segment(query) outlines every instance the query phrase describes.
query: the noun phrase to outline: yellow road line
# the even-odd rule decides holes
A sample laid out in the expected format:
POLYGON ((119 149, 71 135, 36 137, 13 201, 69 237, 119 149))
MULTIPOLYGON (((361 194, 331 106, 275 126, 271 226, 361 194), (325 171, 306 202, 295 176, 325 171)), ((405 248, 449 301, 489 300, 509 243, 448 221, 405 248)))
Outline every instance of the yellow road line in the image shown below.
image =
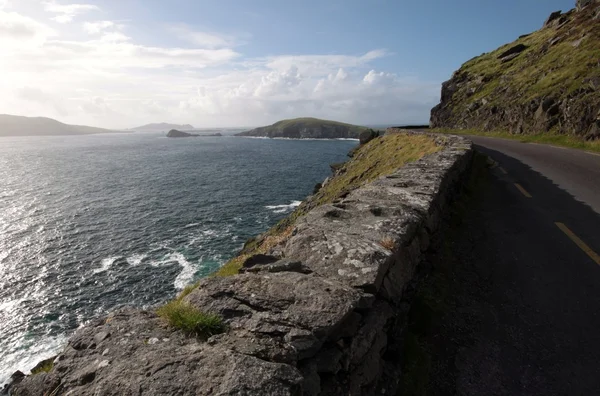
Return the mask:
POLYGON ((555 222, 556 226, 562 231, 582 250, 594 261, 600 266, 600 256, 596 253, 584 242, 571 231, 565 224, 559 222, 555 222))
POLYGON ((499 166, 498 168, 502 173, 506 175, 508 173, 503 167, 499 166))
POLYGON ((524 196, 528 198, 532 198, 531 194, 530 194, 518 183, 514 183, 517 188, 524 196))

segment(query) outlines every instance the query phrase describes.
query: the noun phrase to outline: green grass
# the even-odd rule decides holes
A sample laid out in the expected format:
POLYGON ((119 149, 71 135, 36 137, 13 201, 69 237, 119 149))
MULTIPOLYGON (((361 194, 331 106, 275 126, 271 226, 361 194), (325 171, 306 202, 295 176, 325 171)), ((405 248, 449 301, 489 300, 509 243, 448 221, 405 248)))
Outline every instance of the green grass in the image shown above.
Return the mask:
POLYGON ((305 118, 299 118, 283 120, 277 122, 269 126, 261 127, 255 129, 260 130, 261 134, 274 133, 277 137, 277 133, 282 133, 285 131, 294 131, 300 128, 315 128, 325 126, 342 126, 348 128, 349 136, 356 138, 360 135, 360 133, 368 129, 367 127, 328 120, 307 117, 305 118))
POLYGON ((210 336, 224 332, 226 328, 224 322, 220 316, 202 312, 193 306, 185 302, 180 298, 178 298, 157 309, 157 314, 165 320, 171 326, 181 330, 186 334, 198 337, 202 339, 206 339, 210 336))
POLYGON ((544 133, 517 135, 502 131, 494 131, 490 132, 474 129, 463 129, 465 130, 436 128, 429 131, 433 133, 443 133, 450 134, 483 136, 501 138, 515 140, 525 143, 530 143, 547 144, 562 147, 578 149, 593 152, 600 153, 600 141, 587 141, 580 137, 576 136, 552 133, 544 133))
POLYGON ((296 220, 318 206, 332 202, 353 190, 371 182, 382 176, 389 175, 409 162, 415 161, 426 155, 439 151, 441 147, 437 145, 431 137, 424 135, 394 134, 379 137, 360 147, 353 157, 340 168, 337 175, 333 178, 314 195, 304 202, 292 213, 264 234, 246 244, 240 255, 230 260, 218 271, 213 275, 220 276, 230 276, 238 273, 246 259, 255 254, 266 254, 270 249, 287 240, 293 231, 296 220))
POLYGON ((460 72, 485 77, 488 82, 484 84, 482 89, 468 101, 474 101, 499 89, 509 89, 509 91, 523 93, 520 97, 513 98, 519 102, 526 103, 532 99, 552 95, 564 95, 574 92, 581 87, 585 78, 600 76, 600 71, 594 61, 600 58, 600 25, 581 20, 582 15, 577 15, 569 24, 574 27, 566 31, 553 28, 542 29, 491 52, 470 60, 461 67, 460 72), (504 63, 497 57, 503 52, 518 44, 525 44, 528 48, 512 61, 504 63), (571 43, 581 38, 585 33, 585 38, 576 49, 571 43), (549 47, 549 41, 559 36, 562 40, 554 45, 549 47), (592 26, 584 32, 580 25, 592 26), (503 79, 500 83, 500 75, 503 79))
POLYGON ((53 360, 46 360, 41 366, 34 368, 31 372, 32 375, 34 375, 42 373, 46 373, 50 372, 53 368, 54 364, 53 360))

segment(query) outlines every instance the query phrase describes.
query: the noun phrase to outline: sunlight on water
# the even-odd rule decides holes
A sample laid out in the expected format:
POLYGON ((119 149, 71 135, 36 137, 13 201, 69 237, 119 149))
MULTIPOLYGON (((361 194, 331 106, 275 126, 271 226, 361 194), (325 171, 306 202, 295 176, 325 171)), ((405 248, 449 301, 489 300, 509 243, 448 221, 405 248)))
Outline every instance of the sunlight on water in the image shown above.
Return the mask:
POLYGON ((229 137, 179 141, 152 134, 130 135, 16 138, 0 138, 0 352, 0 386, 17 369, 27 373, 39 360, 55 355, 63 347, 69 335, 85 322, 123 305, 152 307, 171 298, 187 284, 214 271, 240 249, 246 239, 264 231, 294 209, 319 181, 330 175, 329 163, 343 161, 355 142, 262 140, 229 137))

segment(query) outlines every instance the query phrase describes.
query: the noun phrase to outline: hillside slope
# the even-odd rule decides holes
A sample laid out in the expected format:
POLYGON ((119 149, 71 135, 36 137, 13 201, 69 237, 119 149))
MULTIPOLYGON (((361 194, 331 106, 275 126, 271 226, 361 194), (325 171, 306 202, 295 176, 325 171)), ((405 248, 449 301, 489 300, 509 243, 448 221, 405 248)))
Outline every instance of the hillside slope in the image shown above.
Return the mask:
POLYGON ((186 124, 178 125, 180 124, 160 123, 152 123, 137 127, 130 129, 135 131, 158 132, 165 132, 173 129, 180 130, 193 130, 194 128, 191 124, 186 124))
POLYGON ((0 136, 45 136, 68 135, 79 135, 109 133, 118 133, 121 131, 117 131, 93 127, 74 125, 70 125, 62 123, 53 119, 42 117, 29 117, 0 114, 0 136))
POLYGON ((564 14, 557 12, 552 14, 541 29, 489 53, 473 58, 462 66, 442 87, 441 103, 431 111, 431 126, 436 128, 475 129, 487 131, 507 131, 514 134, 528 134, 546 132, 575 135, 589 139, 600 139, 600 0, 578 0, 576 8, 564 14))
POLYGON ((295 119, 283 120, 272 125, 255 129, 237 134, 236 136, 265 137, 274 138, 311 139, 328 139, 351 138, 358 139, 361 132, 368 129, 365 127, 342 123, 334 121, 311 118, 299 118, 295 119))

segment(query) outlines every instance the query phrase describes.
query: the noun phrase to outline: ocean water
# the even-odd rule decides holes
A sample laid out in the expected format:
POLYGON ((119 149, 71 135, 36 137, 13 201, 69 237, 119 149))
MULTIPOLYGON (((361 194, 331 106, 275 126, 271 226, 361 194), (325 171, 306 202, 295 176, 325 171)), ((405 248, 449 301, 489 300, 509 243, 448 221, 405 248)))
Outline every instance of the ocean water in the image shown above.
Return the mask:
POLYGON ((41 359, 54 355, 64 344, 71 333, 88 320, 125 305, 151 307, 169 300, 184 286, 216 270, 239 250, 246 239, 266 230, 287 214, 311 192, 315 184, 330 174, 329 164, 345 160, 347 152, 357 143, 353 141, 299 141, 243 138, 230 136, 187 139, 168 139, 161 134, 128 134, 63 137, 34 137, 0 138, 0 386, 17 369, 26 372, 41 359))

